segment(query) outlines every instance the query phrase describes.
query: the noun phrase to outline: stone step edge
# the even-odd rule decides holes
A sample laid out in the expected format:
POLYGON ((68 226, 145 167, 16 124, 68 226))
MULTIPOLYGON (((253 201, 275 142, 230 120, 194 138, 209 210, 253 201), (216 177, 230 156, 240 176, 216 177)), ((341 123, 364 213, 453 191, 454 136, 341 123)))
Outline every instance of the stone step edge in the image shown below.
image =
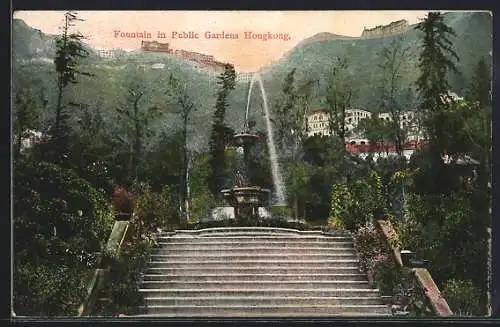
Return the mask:
MULTIPOLYGON (((232 248, 212 248, 208 249, 202 246, 199 247, 202 249, 190 248, 183 249, 181 248, 175 248, 178 246, 171 243, 162 243, 166 245, 165 247, 160 247, 159 250, 178 251, 196 252, 197 251, 220 251, 231 252, 255 250, 273 250, 277 251, 288 250, 290 251, 295 250, 303 250, 326 251, 355 251, 354 247, 290 247, 284 246, 271 248, 262 246, 252 246, 232 248)), ((220 243, 216 243, 212 245, 219 246, 220 243)), ((180 244, 186 245, 184 242, 180 244)))
MULTIPOLYGON (((357 269, 357 267, 346 266, 328 267, 303 267, 293 268, 278 266, 253 266, 249 267, 227 267, 207 268, 205 269, 216 270, 243 270, 241 271, 248 270, 260 270, 264 271, 268 269, 271 270, 296 270, 313 271, 334 269, 337 270, 350 270, 357 269)), ((200 270, 200 268, 182 267, 177 268, 173 267, 148 267, 144 270, 200 270)))
POLYGON ((355 288, 345 289, 341 288, 325 289, 321 289, 319 290, 315 288, 297 289, 254 289, 250 288, 246 289, 222 289, 218 288, 206 289, 190 289, 188 288, 184 289, 172 288, 166 289, 162 288, 156 289, 153 288, 149 289, 143 288, 139 288, 139 292, 181 292, 179 293, 188 292, 233 292, 237 293, 240 292, 258 292, 260 293, 265 292, 269 293, 274 292, 335 292, 346 292, 350 293, 355 292, 378 293, 381 292, 376 288, 365 288, 359 289, 355 288))
POLYGON ((275 309, 296 308, 342 308, 363 309, 378 308, 382 309, 385 308, 389 309, 388 305, 379 304, 381 305, 358 305, 354 304, 350 305, 316 305, 311 305, 258 305, 253 306, 237 305, 216 305, 212 306, 206 305, 157 305, 141 306, 141 308, 150 309, 161 308, 165 308, 179 309, 184 308, 207 309, 212 309, 216 308, 221 309, 246 309, 250 308, 255 309, 267 309, 271 308, 275 309))
MULTIPOLYGON (((151 280, 142 281, 142 284, 148 284, 171 283, 194 284, 206 284, 210 283, 215 284, 232 284, 236 283, 241 284, 277 284, 277 281, 250 281, 246 280, 230 281, 171 281, 151 280)), ((279 284, 313 284, 311 283, 318 284, 324 284, 328 283, 333 284, 368 284, 368 281, 349 281, 351 280, 343 281, 326 281, 320 280, 316 281, 312 280, 299 280, 293 281, 295 280, 287 281, 279 281, 279 284)))
POLYGON ((150 262, 154 263, 177 264, 183 264, 187 263, 194 264, 209 264, 218 263, 226 265, 228 264, 253 263, 295 263, 299 264, 304 263, 310 264, 315 263, 349 263, 360 262, 356 259, 338 259, 336 260, 233 260, 229 262, 224 260, 211 260, 209 261, 199 260, 195 262, 191 261, 163 261, 151 260, 150 262))
POLYGON ((261 234, 250 234, 234 235, 236 234, 228 235, 219 235, 205 236, 199 235, 178 234, 170 236, 158 236, 157 239, 171 239, 175 240, 180 239, 194 239, 198 240, 203 239, 203 240, 212 239, 273 239, 283 239, 306 240, 328 240, 332 241, 337 240, 344 240, 348 241, 352 240, 352 236, 338 236, 316 235, 283 235, 261 234))
POLYGON ((367 299, 374 300, 381 300, 381 296, 367 296, 347 297, 343 296, 331 297, 304 296, 272 296, 268 297, 258 296, 235 296, 199 297, 192 297, 161 296, 157 297, 144 297, 144 300, 181 300, 179 301, 187 300, 228 300, 275 300, 363 300, 367 299))
POLYGON ((305 277, 314 276, 319 277, 317 276, 326 277, 366 277, 366 275, 362 273, 342 274, 341 273, 337 274, 186 274, 151 274, 143 273, 142 276, 145 277, 205 277, 237 277, 247 276, 270 277, 282 276, 293 277, 305 277))
POLYGON ((170 258, 174 259, 179 258, 210 258, 208 257, 223 258, 246 257, 250 258, 273 257, 279 257, 279 258, 296 256, 303 257, 348 257, 357 258, 356 253, 347 253, 327 254, 317 253, 319 254, 284 253, 268 254, 264 253, 248 254, 221 254, 201 253, 196 254, 185 255, 181 254, 151 254, 150 257, 153 258, 170 258))

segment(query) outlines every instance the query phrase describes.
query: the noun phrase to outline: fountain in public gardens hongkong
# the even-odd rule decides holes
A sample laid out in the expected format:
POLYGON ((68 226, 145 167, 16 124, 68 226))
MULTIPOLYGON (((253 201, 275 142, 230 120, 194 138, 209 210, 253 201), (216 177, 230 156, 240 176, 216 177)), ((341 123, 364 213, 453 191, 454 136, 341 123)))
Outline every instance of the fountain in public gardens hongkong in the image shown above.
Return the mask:
POLYGON ((270 211, 280 213, 284 212, 286 208, 285 187, 281 173, 275 144, 272 124, 266 95, 260 75, 257 72, 253 77, 250 84, 247 102, 243 131, 234 135, 233 142, 235 146, 242 148, 244 167, 241 172, 239 169, 235 174, 233 186, 232 188, 221 190, 230 207, 216 207, 212 212, 212 218, 218 220, 226 218, 238 220, 251 223, 253 219, 263 219, 272 218, 270 211), (263 188, 259 186, 251 185, 247 175, 249 170, 249 155, 251 147, 259 140, 259 136, 250 129, 248 122, 248 116, 253 86, 256 81, 259 83, 264 110, 264 116, 267 134, 267 144, 269 152, 274 190, 274 196, 271 200, 271 190, 263 188))

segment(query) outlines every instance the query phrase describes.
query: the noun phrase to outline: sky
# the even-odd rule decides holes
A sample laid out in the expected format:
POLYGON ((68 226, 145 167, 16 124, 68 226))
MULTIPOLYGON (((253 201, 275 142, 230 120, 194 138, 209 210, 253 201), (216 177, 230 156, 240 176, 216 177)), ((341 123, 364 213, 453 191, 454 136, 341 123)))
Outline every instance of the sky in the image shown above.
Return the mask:
MULTIPOLYGON (((77 22, 75 28, 88 38, 85 42, 96 48, 105 48, 140 49, 141 40, 168 42, 172 48, 199 52, 212 55, 219 61, 232 63, 238 71, 252 72, 277 60, 302 40, 318 33, 325 32, 348 36, 360 36, 364 28, 372 28, 378 25, 384 25, 397 20, 406 19, 411 24, 415 24, 426 15, 428 11, 79 11, 78 16, 85 21, 77 22), (232 35, 236 34, 239 38, 214 38, 212 34, 224 33, 232 35), (270 34, 272 38, 264 41, 262 36, 270 34), (140 38, 148 33, 152 38, 140 38), (158 32, 162 32, 164 37, 158 38, 158 32), (199 38, 195 38, 197 32, 199 38), (251 37, 262 37, 256 39, 251 37)), ((64 11, 16 11, 13 17, 24 20, 26 24, 47 34, 59 34, 64 15, 64 11)))

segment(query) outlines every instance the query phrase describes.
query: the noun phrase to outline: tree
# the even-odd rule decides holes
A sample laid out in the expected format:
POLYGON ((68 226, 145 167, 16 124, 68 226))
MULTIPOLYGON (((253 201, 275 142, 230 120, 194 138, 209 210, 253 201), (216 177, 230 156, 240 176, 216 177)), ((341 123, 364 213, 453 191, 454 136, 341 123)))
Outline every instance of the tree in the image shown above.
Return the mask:
POLYGON ((393 127, 392 123, 379 118, 377 115, 373 115, 369 118, 362 119, 355 128, 355 132, 361 133, 369 140, 372 146, 368 147, 370 151, 378 149, 378 144, 388 142, 393 140, 393 127))
POLYGON ((211 156, 210 161, 211 170, 212 170, 209 180, 209 185, 211 190, 214 195, 218 194, 224 183, 225 163, 225 151, 226 145, 229 141, 233 131, 224 123, 226 109, 228 105, 228 98, 230 93, 235 87, 236 73, 232 64, 225 64, 225 71, 219 75, 217 83, 220 87, 217 96, 212 125, 212 129, 209 143, 211 156))
POLYGON ((75 26, 75 21, 82 21, 75 12, 69 11, 64 14, 64 23, 62 27, 62 34, 56 38, 56 55, 54 60, 57 77, 57 95, 56 112, 54 126, 54 134, 56 141, 61 141, 56 145, 59 149, 59 153, 64 153, 66 149, 65 139, 67 138, 68 126, 66 126, 67 114, 64 109, 67 107, 63 104, 63 97, 65 88, 70 84, 77 84, 77 75, 93 76, 91 73, 80 71, 78 67, 80 59, 88 57, 89 53, 84 47, 81 41, 84 37, 80 32, 71 32, 70 29, 75 26))
POLYGON ((168 93, 180 107, 179 111, 182 121, 182 137, 183 147, 182 154, 183 152, 181 167, 182 167, 181 176, 181 184, 179 200, 184 206, 183 212, 179 214, 186 220, 189 220, 188 189, 188 164, 189 164, 187 143, 188 141, 188 125, 191 115, 196 109, 195 104, 187 92, 186 85, 182 83, 172 75, 170 75, 169 82, 170 89, 168 93))
POLYGON ((453 45, 450 37, 455 36, 455 32, 448 26, 444 23, 443 16, 438 12, 430 12, 422 22, 418 23, 415 28, 423 33, 423 42, 418 64, 421 73, 416 82, 421 101, 420 109, 424 112, 426 117, 425 122, 430 139, 429 144, 434 157, 440 160, 445 151, 444 145, 445 139, 445 134, 442 126, 444 117, 443 112, 450 103, 449 90, 450 88, 447 77, 448 72, 457 70, 454 62, 459 60, 457 55, 453 49, 453 45))
POLYGON ((343 144, 345 144, 346 130, 345 121, 346 115, 346 111, 350 106, 353 92, 352 89, 352 80, 349 74, 349 66, 346 58, 338 58, 334 64, 333 68, 327 88, 326 102, 327 106, 329 125, 330 133, 338 136, 341 140, 343 144))
POLYGON ((35 102, 30 91, 27 89, 22 89, 16 91, 14 102, 14 106, 13 133, 15 137, 15 144, 16 144, 14 156, 18 158, 21 153, 22 146, 22 142, 24 138, 30 136, 26 134, 28 129, 33 129, 36 121, 37 115, 35 106, 35 102))
POLYGON ((401 67, 405 60, 405 56, 410 47, 403 47, 403 38, 399 38, 392 41, 389 47, 384 47, 380 54, 382 61, 379 65, 382 78, 382 111, 386 112, 389 111, 392 118, 390 124, 392 128, 392 135, 391 139, 394 141, 397 153, 401 157, 403 154, 403 148, 405 141, 405 135, 404 131, 401 127, 402 106, 397 99, 400 87, 399 83, 401 76, 401 67))
POLYGON ((129 174, 133 179, 137 179, 139 162, 142 152, 142 145, 144 137, 151 134, 148 128, 151 122, 160 115, 163 114, 158 106, 152 106, 146 109, 140 105, 141 100, 146 92, 141 72, 137 70, 128 71, 126 78, 128 79, 127 93, 124 106, 116 108, 117 113, 123 118, 130 128, 129 131, 130 135, 128 135, 132 140, 129 165, 129 174))
POLYGON ((295 108, 297 97, 294 83, 295 79, 296 68, 293 68, 286 76, 283 83, 281 98, 276 106, 274 124, 276 127, 276 134, 277 142, 283 153, 290 141, 291 137, 291 131, 293 128, 293 122, 295 114, 295 108))

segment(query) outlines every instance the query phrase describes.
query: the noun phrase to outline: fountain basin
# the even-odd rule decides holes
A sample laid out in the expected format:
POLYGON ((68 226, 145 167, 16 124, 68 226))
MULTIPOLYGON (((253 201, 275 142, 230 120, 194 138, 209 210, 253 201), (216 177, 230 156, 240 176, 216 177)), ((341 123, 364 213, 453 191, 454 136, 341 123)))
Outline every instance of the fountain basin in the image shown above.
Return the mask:
POLYGON ((240 187, 234 187, 230 189, 227 189, 220 191, 232 206, 237 207, 241 205, 250 205, 258 207, 265 206, 264 204, 268 202, 270 191, 269 189, 265 189, 257 186, 244 186, 240 187))
POLYGON ((255 134, 244 132, 243 133, 239 133, 233 136, 233 142, 238 146, 244 147, 245 146, 250 145, 256 142, 259 138, 259 136, 255 134))

